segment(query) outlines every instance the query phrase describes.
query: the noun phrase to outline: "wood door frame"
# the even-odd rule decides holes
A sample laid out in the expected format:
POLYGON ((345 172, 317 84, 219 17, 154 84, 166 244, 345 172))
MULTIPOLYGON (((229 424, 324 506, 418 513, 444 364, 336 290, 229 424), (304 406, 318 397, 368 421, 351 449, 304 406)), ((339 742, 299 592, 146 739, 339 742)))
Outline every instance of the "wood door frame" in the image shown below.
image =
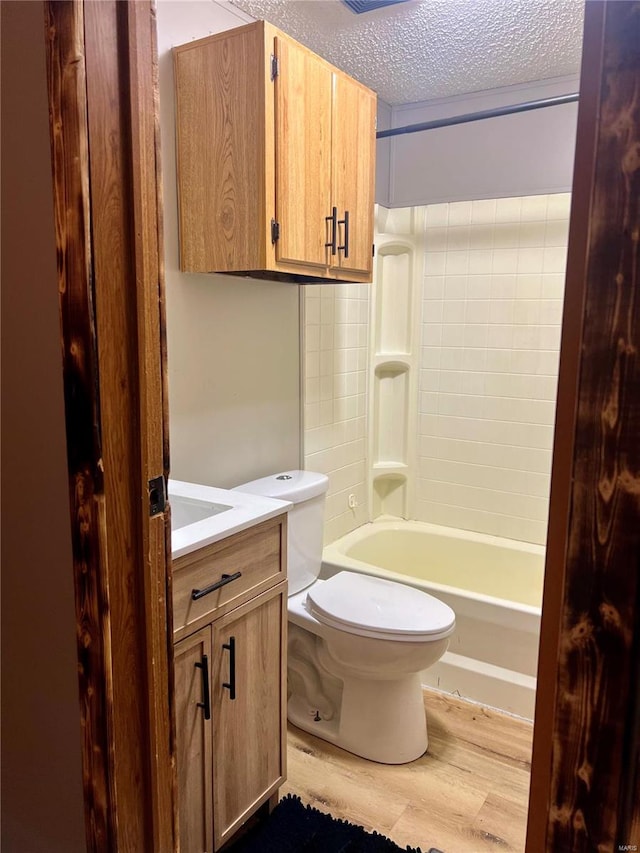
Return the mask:
POLYGON ((640 849, 640 369, 640 1, 591 0, 586 6, 578 127, 569 240, 538 675, 527 843, 526 852, 640 849))
MULTIPOLYGON (((131 849, 155 851, 176 849, 176 795, 175 786, 168 514, 148 518, 147 480, 152 472, 168 474, 162 263, 161 206, 158 197, 157 75, 154 12, 149 2, 50 0, 46 3, 49 83, 69 464, 69 477, 77 613, 87 844, 90 850, 131 849), (113 360, 118 330, 104 322, 110 311, 123 322, 123 307, 135 317, 124 361, 113 360), (117 427, 132 465, 123 473, 108 443, 117 427), (129 419, 118 427, 107 404, 113 394, 124 403, 129 419), (120 499, 130 506, 133 522, 120 526, 115 508, 120 499), (110 141, 120 140, 117 156, 95 136, 107 127, 110 141), (120 217, 125 226, 116 236, 104 214, 120 217), (99 261, 115 250, 117 274, 99 261), (117 213, 100 209, 107 207, 115 197, 117 213), (153 414, 162 398, 163 419, 153 414), (139 678, 128 675, 134 660, 139 678), (106 91, 100 74, 112 80, 106 91)), ((575 780, 585 777, 565 756, 573 697, 590 675, 578 672, 566 645, 580 628, 577 591, 589 586, 598 613, 604 601, 597 598, 599 562, 576 559, 586 526, 579 527, 580 497, 599 495, 597 481, 586 478, 585 445, 609 421, 623 426, 609 433, 602 459, 629 476, 616 479, 613 490, 625 502, 626 529, 616 526, 607 542, 614 576, 622 554, 639 565, 637 483, 627 461, 637 459, 628 443, 638 406, 626 395, 638 387, 631 339, 626 351, 612 334, 611 316, 599 282, 622 256, 602 255, 603 232, 610 252, 629 251, 631 230, 602 230, 602 204, 618 192, 607 169, 621 152, 606 133, 619 91, 609 59, 626 38, 616 22, 626 13, 640 14, 640 4, 593 0, 587 4, 581 100, 579 118, 551 499, 549 545, 544 600, 527 851, 556 850, 561 829, 572 850, 593 849, 593 838, 622 843, 640 827, 638 782, 638 698, 628 687, 638 684, 640 634, 637 572, 623 578, 627 606, 618 612, 623 640, 603 658, 614 673, 611 682, 632 704, 621 725, 609 714, 594 715, 591 701, 582 701, 578 734, 607 737, 615 758, 602 764, 601 792, 614 785, 621 805, 615 811, 575 795, 575 780), (618 408, 602 394, 614 374, 618 408), (621 760, 622 749, 632 750, 635 765, 621 760), (607 345, 593 351, 600 338, 607 345)), ((630 312, 639 302, 637 266, 625 297, 630 312)))
POLYGON ((176 849, 176 790, 172 669, 169 512, 165 509, 150 515, 150 479, 168 474, 166 363, 160 185, 156 27, 151 2, 48 0, 45 5, 49 97, 69 481, 77 627, 86 841, 88 850, 168 851, 176 849))

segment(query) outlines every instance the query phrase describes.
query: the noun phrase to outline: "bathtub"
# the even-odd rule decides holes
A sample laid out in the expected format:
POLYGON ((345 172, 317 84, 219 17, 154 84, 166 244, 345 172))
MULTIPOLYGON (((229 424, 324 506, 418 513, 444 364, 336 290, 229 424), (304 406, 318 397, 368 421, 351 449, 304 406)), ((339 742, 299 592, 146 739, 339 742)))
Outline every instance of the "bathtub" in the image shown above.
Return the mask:
POLYGON ((328 577, 344 569, 404 582, 430 593, 450 605, 456 614, 456 630, 441 661, 422 674, 423 685, 452 693, 531 719, 534 711, 538 647, 544 566, 544 547, 418 522, 394 520, 366 524, 324 548, 321 577, 328 577))

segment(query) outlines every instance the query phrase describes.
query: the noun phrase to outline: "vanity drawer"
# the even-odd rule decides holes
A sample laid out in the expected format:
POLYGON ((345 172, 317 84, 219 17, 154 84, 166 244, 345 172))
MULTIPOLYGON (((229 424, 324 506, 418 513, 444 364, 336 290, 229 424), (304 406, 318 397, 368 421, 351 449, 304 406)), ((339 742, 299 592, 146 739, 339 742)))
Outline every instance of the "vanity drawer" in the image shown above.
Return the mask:
POLYGON ((286 514, 284 514, 176 559, 173 565, 173 616, 174 638, 180 639, 218 616, 278 583, 286 578, 286 514), (227 582, 193 601, 192 590, 204 591, 221 581, 227 582))

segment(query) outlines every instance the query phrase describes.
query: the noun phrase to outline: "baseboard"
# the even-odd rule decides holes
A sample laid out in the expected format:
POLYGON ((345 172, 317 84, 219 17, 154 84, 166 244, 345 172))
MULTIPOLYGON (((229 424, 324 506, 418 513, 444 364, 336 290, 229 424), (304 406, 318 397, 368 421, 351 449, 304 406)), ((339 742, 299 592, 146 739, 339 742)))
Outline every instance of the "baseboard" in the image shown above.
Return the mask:
POLYGON ((483 704, 529 720, 533 720, 535 704, 536 681, 534 677, 449 652, 437 663, 422 673, 422 682, 423 686, 458 695, 462 698, 483 704))

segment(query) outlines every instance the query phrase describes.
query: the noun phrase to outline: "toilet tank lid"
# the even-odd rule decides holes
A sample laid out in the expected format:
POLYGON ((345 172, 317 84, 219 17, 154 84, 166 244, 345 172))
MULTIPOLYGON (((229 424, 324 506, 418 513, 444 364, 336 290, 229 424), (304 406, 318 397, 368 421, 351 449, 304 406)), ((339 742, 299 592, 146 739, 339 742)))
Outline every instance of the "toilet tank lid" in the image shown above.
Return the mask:
POLYGON ((234 487, 235 490, 257 495, 290 501, 294 504, 325 494, 328 487, 328 477, 324 474, 308 471, 293 470, 270 475, 234 487))

